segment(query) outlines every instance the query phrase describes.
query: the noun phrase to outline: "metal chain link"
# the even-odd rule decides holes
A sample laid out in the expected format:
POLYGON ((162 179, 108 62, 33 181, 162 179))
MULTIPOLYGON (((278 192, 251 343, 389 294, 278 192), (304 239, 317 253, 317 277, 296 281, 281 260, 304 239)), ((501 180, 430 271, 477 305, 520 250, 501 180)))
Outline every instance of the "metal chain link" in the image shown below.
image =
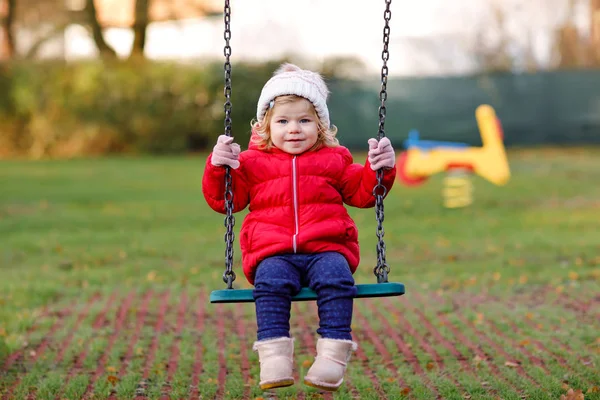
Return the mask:
MULTIPOLYGON (((386 246, 383 238, 385 233, 383 228, 384 214, 384 207, 383 200, 387 192, 387 190, 383 184, 383 170, 379 169, 376 173, 377 183, 373 190, 373 194, 376 199, 375 208, 376 212, 377 228, 376 232, 378 240, 377 247, 377 264, 374 270, 378 283, 384 283, 388 282, 388 276, 390 269, 386 262, 386 246)), ((379 96, 381 103, 379 107, 379 126, 377 138, 380 140, 385 136, 384 124, 385 126, 386 110, 385 102, 387 99, 387 91, 388 71, 387 62, 389 58, 389 50, 388 50, 390 34, 390 29, 389 22, 391 18, 391 12, 390 8, 392 0, 385 0, 386 6, 384 14, 383 45, 382 57, 383 63, 381 70, 381 88, 379 96)))
MULTIPOLYGON (((226 229, 224 239, 226 243, 225 258, 225 271, 223 275, 223 280, 227 285, 227 289, 233 289, 233 283, 237 277, 233 271, 233 245, 235 237, 234 231, 235 221, 233 214, 233 200, 232 179, 230 167, 226 167, 225 178, 225 191, 224 195, 226 216, 224 222, 226 229)), ((224 93, 225 97, 224 110, 225 114, 224 123, 224 134, 231 137, 231 127, 232 123, 231 114, 232 105, 231 100, 231 65, 230 61, 231 51, 230 41, 231 37, 230 23, 231 17, 231 9, 229 0, 225 0, 224 9, 224 26, 225 24, 224 35, 225 42, 224 51, 225 60, 224 67, 225 74, 224 81, 224 93)))

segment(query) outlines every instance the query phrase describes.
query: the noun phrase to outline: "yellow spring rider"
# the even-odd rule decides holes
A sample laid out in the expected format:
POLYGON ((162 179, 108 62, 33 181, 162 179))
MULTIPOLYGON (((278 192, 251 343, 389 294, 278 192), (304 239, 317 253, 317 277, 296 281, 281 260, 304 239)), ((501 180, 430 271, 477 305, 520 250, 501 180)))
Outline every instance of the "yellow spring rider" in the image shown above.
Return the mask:
POLYGON ((488 105, 481 105, 476 110, 475 114, 483 145, 479 147, 471 147, 463 143, 420 140, 418 131, 410 131, 408 140, 404 143, 407 150, 401 153, 397 158, 398 172, 398 181, 407 186, 415 186, 424 183, 430 176, 442 172, 447 172, 444 181, 444 206, 448 208, 466 207, 473 202, 473 192, 470 175, 475 173, 492 183, 499 186, 506 184, 510 177, 510 172, 503 141, 503 134, 500 122, 493 108, 488 105))

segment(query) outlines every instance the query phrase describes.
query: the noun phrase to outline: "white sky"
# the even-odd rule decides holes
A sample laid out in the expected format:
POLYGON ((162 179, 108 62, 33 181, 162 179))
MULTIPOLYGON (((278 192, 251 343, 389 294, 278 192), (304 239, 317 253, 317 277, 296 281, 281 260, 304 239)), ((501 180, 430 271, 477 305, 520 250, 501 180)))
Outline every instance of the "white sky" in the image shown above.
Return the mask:
MULTIPOLYGON (((464 73, 473 68, 471 49, 475 37, 481 33, 491 43, 498 39, 489 4, 497 1, 509 16, 503 30, 513 39, 515 55, 531 42, 541 65, 548 62, 552 29, 565 19, 567 0, 392 0, 392 10, 389 69, 391 74, 404 75, 464 73)), ((359 57, 373 74, 379 71, 381 63, 384 0, 232 0, 232 61, 243 59, 261 60, 283 56, 292 52, 307 58, 320 60, 326 57, 343 55, 359 57)), ((148 31, 146 52, 149 58, 188 59, 202 57, 223 57, 223 19, 219 17, 211 20, 153 24, 148 31)), ((90 38, 81 27, 72 27, 67 34, 66 50, 69 58, 94 55, 95 50, 90 38)), ((132 32, 125 29, 111 29, 106 32, 107 40, 123 55, 128 55, 132 40, 132 32)), ((575 18, 581 30, 587 30, 587 0, 579 0, 581 5, 575 18)))

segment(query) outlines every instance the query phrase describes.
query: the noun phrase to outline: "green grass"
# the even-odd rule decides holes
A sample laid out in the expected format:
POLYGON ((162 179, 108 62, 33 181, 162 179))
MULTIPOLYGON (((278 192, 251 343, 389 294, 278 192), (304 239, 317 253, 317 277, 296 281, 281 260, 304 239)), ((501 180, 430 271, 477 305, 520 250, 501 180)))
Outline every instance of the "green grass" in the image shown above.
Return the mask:
MULTIPOLYGON (((187 397, 194 380, 201 397, 252 398, 263 396, 258 386, 258 361, 251 349, 255 328, 252 305, 216 307, 202 298, 211 290, 224 288, 221 278, 224 256, 223 217, 207 207, 200 191, 204 157, 173 158, 124 158, 59 161, 2 161, 0 167, 0 369, 10 354, 24 349, 25 357, 0 374, 0 398, 12 388, 13 398, 24 398, 33 391, 38 398, 81 398, 99 365, 103 367, 93 389, 94 398, 133 398, 145 372, 148 378, 143 393, 156 399, 169 387, 172 398, 187 397), (124 310, 123 325, 116 329, 121 303, 132 293, 132 307, 124 310), (167 380, 173 348, 179 356, 171 381, 167 380), (189 302, 181 317, 177 310, 184 294, 189 302), (223 357, 227 367, 225 382, 219 382, 223 357), (143 308, 143 295, 152 291, 147 308, 143 308), (130 348, 133 354, 128 364, 122 362, 130 348), (163 305, 159 296, 168 292, 169 298, 163 305), (199 362, 201 373, 192 373, 199 362), (205 313, 200 327, 198 313, 205 313), (34 354, 46 342, 44 352, 34 354), (156 331, 162 317, 162 331, 156 331)), ((442 176, 436 176, 416 189, 396 184, 385 202, 385 236, 392 281, 404 282, 408 293, 401 299, 356 300, 357 313, 368 320, 368 328, 355 320, 353 329, 366 358, 353 357, 345 385, 334 397, 431 399, 437 393, 444 398, 557 399, 570 387, 584 391, 587 399, 600 399, 600 231, 600 149, 522 149, 509 152, 512 178, 506 187, 497 187, 474 176, 475 202, 470 208, 449 210, 441 207, 442 176), (463 364, 452 351, 462 354, 463 364), (382 355, 378 342, 387 350, 382 355)), ((371 271, 375 263, 375 211, 350 209, 359 227, 363 263, 356 275, 357 283, 376 283, 371 271)), ((292 331, 297 338, 297 368, 300 379, 313 357, 301 338, 308 328, 313 338, 317 321, 313 306, 302 304, 299 309, 307 328, 298 327, 294 318, 292 331)), ((322 395, 299 384, 277 392, 279 398, 295 398, 301 390, 307 398, 318 398, 322 395)), ((237 287, 247 288, 239 263, 241 253, 235 244, 237 287)), ((237 232, 244 213, 237 215, 237 232)))

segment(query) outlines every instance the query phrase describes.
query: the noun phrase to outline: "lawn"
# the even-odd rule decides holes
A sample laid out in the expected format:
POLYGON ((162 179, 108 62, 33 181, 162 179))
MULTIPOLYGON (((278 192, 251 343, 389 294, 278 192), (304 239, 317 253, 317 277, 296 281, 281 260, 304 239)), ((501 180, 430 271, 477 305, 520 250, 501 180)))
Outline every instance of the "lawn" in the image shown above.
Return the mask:
MULTIPOLYGON (((0 165, 0 399, 81 399, 277 398, 544 399, 600 399, 600 148, 576 149, 521 149, 509 151, 512 178, 506 187, 497 187, 474 175, 475 201, 469 208, 448 210, 442 207, 442 176, 435 176, 417 189, 395 185, 385 202, 385 237, 392 280, 406 284, 406 296, 356 300, 353 333, 358 345, 342 389, 331 396, 301 385, 302 378, 312 360, 316 338, 316 310, 313 302, 294 303, 292 327, 296 343, 296 385, 273 393, 262 393, 258 387, 258 360, 251 348, 256 334, 252 305, 215 305, 208 302, 209 291, 226 288, 221 279, 224 266, 223 217, 208 208, 200 192, 204 156, 169 158, 121 158, 57 161, 2 161, 0 165)), ((351 209, 360 231, 362 262, 356 277, 357 283, 376 283, 372 270, 375 263, 375 211, 351 209)), ((249 288, 241 272, 239 247, 235 246, 236 287, 249 288)), ((236 233, 244 215, 236 213, 236 233)))

